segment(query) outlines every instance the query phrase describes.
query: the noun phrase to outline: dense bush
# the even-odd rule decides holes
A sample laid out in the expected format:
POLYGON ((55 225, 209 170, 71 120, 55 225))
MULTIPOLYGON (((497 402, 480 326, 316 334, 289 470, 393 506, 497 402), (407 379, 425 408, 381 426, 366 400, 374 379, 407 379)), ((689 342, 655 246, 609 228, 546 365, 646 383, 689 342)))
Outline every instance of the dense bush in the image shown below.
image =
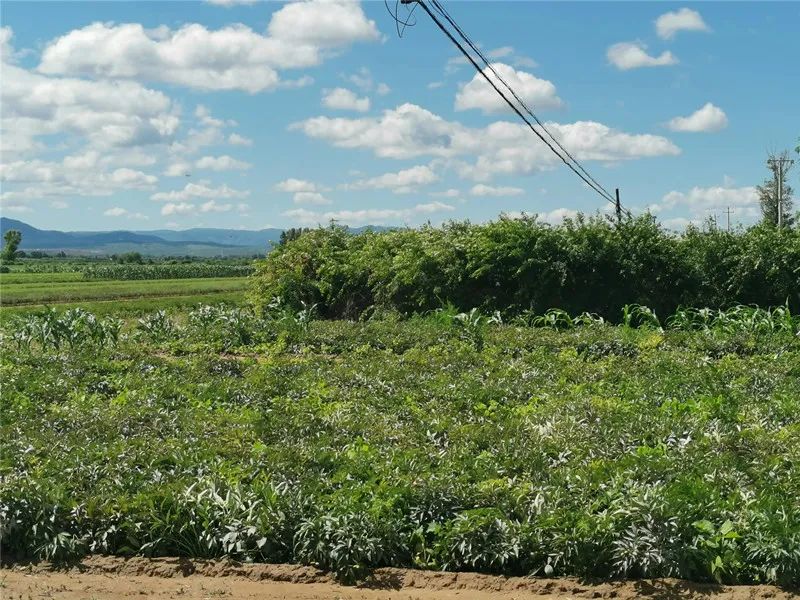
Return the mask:
POLYGON ((625 304, 646 304, 658 314, 672 313, 680 306, 726 308, 736 304, 789 305, 796 313, 800 308, 800 231, 760 227, 734 232, 689 230, 679 237, 662 230, 649 215, 615 225, 601 217, 579 217, 554 228, 533 218, 513 219, 505 218, 486 224, 451 223, 443 226, 349 235, 344 228, 334 226, 313 230, 273 250, 257 267, 252 298, 261 307, 276 297, 299 309, 301 302, 315 303, 323 316, 353 318, 376 308, 390 308, 405 314, 428 311, 449 303, 464 311, 477 306, 487 312, 498 310, 515 315, 526 310, 541 313, 556 306, 572 314, 586 312, 616 318, 625 304))

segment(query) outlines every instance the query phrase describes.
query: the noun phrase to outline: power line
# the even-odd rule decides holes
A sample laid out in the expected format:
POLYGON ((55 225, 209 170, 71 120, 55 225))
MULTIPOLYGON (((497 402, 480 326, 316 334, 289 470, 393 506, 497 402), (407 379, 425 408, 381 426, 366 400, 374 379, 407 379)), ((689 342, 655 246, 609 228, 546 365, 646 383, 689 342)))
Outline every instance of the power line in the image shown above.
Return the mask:
MULTIPOLYGON (((450 16, 437 0, 432 0, 436 9, 451 25, 487 66, 488 68, 509 91, 525 110, 547 134, 553 141, 578 167, 580 171, 560 153, 553 146, 534 126, 520 110, 503 92, 478 64, 470 54, 430 9, 424 0, 400 0, 406 4, 414 2, 422 7, 437 26, 461 52, 498 94, 553 153, 585 183, 606 200, 621 209, 618 199, 614 197, 587 172, 580 164, 558 141, 519 97, 505 80, 500 76, 466 34, 450 16)), ((630 216, 631 212, 625 209, 626 214, 630 216)))
POLYGON ((520 105, 536 122, 540 127, 576 166, 585 175, 602 191, 602 195, 608 200, 616 205, 618 201, 618 195, 614 196, 589 174, 576 158, 572 156, 569 152, 547 128, 544 124, 517 94, 513 89, 496 70, 493 65, 489 62, 482 52, 450 15, 438 0, 431 0, 433 5, 442 16, 454 27, 461 37, 478 56, 486 66, 493 74, 508 90, 520 105))

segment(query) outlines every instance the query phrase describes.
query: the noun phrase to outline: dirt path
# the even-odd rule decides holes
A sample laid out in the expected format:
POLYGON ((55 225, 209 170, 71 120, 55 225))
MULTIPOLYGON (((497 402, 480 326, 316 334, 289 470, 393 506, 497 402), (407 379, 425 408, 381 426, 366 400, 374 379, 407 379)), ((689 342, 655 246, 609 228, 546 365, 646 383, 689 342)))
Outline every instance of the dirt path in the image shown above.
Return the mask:
POLYGON ((350 600, 490 600, 557 600, 595 598, 673 600, 687 598, 710 600, 788 600, 799 595, 770 586, 739 586, 731 587, 693 584, 676 580, 657 580, 588 584, 569 579, 536 579, 495 577, 470 573, 427 572, 399 569, 379 569, 367 587, 347 587, 337 584, 329 575, 308 567, 289 565, 243 565, 226 561, 194 561, 182 559, 162 559, 91 557, 69 570, 52 570, 46 565, 6 568, 0 570, 0 599, 5 600, 31 600, 57 598, 67 600, 103 600, 151 597, 180 600, 234 600, 256 599, 315 600, 327 599, 350 600))

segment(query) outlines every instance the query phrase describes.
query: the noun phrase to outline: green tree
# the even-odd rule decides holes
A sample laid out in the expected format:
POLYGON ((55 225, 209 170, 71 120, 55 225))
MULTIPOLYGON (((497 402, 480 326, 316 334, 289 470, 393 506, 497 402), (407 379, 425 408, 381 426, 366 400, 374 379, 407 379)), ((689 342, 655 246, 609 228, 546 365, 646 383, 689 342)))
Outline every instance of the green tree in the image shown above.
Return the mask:
POLYGON ((305 233, 311 230, 308 228, 290 228, 281 232, 279 240, 278 245, 282 246, 292 241, 297 239, 304 233, 305 233))
POLYGON ((763 222, 774 226, 778 225, 778 205, 779 193, 777 177, 780 173, 782 177, 780 188, 782 195, 782 205, 783 225, 789 227, 795 222, 792 209, 793 204, 792 200, 793 190, 788 183, 788 174, 791 164, 784 161, 782 171, 770 165, 775 165, 777 161, 789 159, 789 152, 784 152, 779 155, 769 155, 768 164, 774 173, 764 180, 763 184, 757 187, 763 222))
POLYGON ((0 254, 0 258, 4 261, 12 262, 16 255, 17 251, 22 239, 22 235, 20 231, 12 229, 6 232, 4 236, 5 246, 0 254))

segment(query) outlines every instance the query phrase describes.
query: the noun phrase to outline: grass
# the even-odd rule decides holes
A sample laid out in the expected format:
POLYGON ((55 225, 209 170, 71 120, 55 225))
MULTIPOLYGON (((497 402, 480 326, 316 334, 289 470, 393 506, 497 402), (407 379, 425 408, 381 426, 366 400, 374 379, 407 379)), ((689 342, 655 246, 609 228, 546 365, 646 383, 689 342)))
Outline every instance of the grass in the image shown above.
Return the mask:
POLYGON ((8 556, 66 559, 88 553, 170 555, 316 564, 352 581, 379 565, 515 574, 633 577, 676 576, 701 581, 790 583, 800 580, 800 344, 793 332, 672 331, 593 324, 566 330, 491 324, 476 313, 459 319, 443 314, 403 321, 323 322, 285 313, 263 320, 241 310, 203 308, 179 315, 152 314, 103 347, 79 335, 57 348, 4 335, 0 372, 4 383, 0 419, 0 514, 4 515, 4 550, 8 556))
MULTIPOLYGON (((2 307, 29 304, 47 304, 84 301, 125 300, 158 297, 195 296, 219 292, 239 292, 244 290, 247 284, 247 278, 225 278, 127 281, 55 281, 42 278, 29 282, 3 285, 1 297, 2 307)), ((54 274, 60 277, 66 274, 54 274)))
POLYGON ((29 304, 10 306, 0 308, 0 320, 4 321, 11 317, 37 313, 52 307, 61 312, 76 308, 82 308, 100 316, 112 315, 122 317, 134 317, 160 310, 187 310, 198 306, 212 304, 241 304, 245 302, 245 291, 236 291, 228 292, 220 292, 166 296, 161 296, 108 300, 93 300, 52 304, 29 304))
POLYGON ((34 284, 41 283, 55 283, 81 281, 83 280, 82 272, 37 273, 17 272, 9 273, 0 273, 0 289, 8 285, 34 284))

